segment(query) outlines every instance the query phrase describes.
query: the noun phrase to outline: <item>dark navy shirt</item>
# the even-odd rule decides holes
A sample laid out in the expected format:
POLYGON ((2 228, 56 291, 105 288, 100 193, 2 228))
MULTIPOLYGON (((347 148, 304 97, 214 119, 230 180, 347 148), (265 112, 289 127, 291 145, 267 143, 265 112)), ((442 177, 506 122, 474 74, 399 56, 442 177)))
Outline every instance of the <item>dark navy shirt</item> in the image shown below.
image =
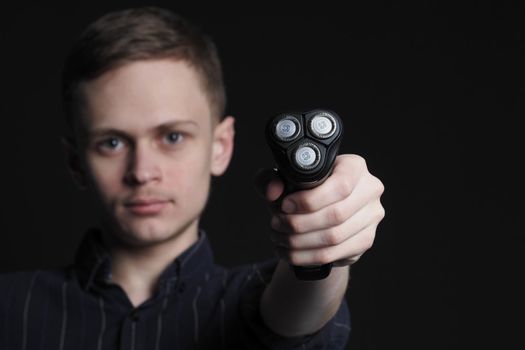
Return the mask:
POLYGON ((324 328, 312 335, 290 338, 279 336, 265 326, 258 311, 259 300, 264 287, 270 280, 277 263, 277 257, 259 263, 227 268, 215 264, 210 244, 204 231, 200 230, 198 241, 176 258, 162 273, 154 296, 137 307, 133 306, 122 288, 110 280, 110 257, 102 243, 100 231, 94 228, 87 231, 77 251, 74 263, 63 269, 13 272, 0 275, 0 350, 72 349, 77 350, 89 349, 104 350, 124 349, 129 350, 205 349, 345 349, 350 329, 348 306, 344 299, 336 315, 324 328))

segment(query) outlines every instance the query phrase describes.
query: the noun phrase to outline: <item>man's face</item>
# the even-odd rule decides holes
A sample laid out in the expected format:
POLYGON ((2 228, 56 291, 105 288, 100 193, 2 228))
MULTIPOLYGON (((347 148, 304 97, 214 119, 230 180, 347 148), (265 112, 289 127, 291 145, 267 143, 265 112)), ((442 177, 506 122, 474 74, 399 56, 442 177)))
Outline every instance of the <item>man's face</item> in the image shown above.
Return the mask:
POLYGON ((196 71, 183 61, 165 59, 132 62, 108 72, 96 79, 85 83, 81 86, 85 103, 81 124, 86 135, 80 151, 87 184, 94 192, 114 232, 121 241, 134 245, 141 245, 160 242, 196 228, 199 217, 207 201, 211 175, 221 175, 225 170, 229 161, 233 144, 233 118, 229 117, 219 124, 212 119, 209 103, 202 89, 196 71))

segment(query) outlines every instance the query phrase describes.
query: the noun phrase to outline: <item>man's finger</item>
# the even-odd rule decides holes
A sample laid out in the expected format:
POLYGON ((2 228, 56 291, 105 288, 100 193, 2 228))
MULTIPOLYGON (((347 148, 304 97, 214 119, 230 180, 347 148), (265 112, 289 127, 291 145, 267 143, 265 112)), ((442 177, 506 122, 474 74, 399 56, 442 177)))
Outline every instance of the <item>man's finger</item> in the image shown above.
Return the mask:
POLYGON ((284 190, 284 184, 281 179, 277 173, 274 169, 260 169, 255 175, 253 181, 256 189, 259 195, 268 200, 272 202, 276 200, 280 197, 284 190))
POLYGON ((326 180, 323 184, 314 188, 290 194, 283 199, 283 211, 287 213, 305 213, 317 211, 330 205, 342 200, 350 195, 361 178, 363 171, 366 171, 366 165, 361 157, 354 155, 341 155, 336 158, 333 172, 326 180))

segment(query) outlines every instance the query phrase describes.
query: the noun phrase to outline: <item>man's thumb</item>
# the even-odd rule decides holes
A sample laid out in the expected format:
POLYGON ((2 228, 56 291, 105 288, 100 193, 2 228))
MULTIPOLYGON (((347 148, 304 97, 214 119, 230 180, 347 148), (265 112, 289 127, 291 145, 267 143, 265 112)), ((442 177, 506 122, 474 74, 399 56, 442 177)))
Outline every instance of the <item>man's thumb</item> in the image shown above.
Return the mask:
POLYGON ((280 177, 278 173, 275 169, 270 169, 266 168, 264 169, 260 169, 255 175, 253 180, 257 193, 267 200, 272 202, 278 199, 282 194, 284 190, 284 184, 280 177))

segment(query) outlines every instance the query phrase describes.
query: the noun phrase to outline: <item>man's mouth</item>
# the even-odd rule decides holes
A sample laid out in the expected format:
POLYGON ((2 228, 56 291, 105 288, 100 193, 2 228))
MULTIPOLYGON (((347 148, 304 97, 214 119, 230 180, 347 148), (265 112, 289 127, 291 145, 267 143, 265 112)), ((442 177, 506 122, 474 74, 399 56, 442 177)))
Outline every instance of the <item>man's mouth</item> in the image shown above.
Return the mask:
POLYGON ((136 215, 156 215, 160 213, 170 202, 169 200, 163 199, 140 198, 136 198, 125 202, 125 207, 132 213, 136 215))

